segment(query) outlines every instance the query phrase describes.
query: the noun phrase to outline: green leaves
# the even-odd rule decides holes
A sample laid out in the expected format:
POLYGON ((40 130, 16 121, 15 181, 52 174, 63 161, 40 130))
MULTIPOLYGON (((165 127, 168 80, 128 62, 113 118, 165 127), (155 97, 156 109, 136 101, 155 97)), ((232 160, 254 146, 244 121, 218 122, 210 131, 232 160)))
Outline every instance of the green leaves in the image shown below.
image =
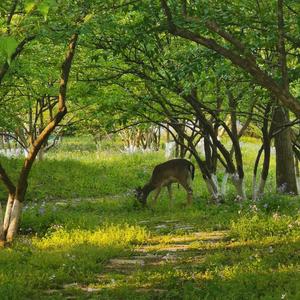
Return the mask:
POLYGON ((24 5, 25 11, 27 14, 34 10, 34 9, 36 5, 37 1, 27 0, 29 1, 26 1, 24 5))
POLYGON ((47 19, 48 14, 49 10, 49 6, 50 7, 45 1, 43 2, 38 6, 38 10, 43 16, 46 21, 47 19))
POLYGON ((37 9, 43 16, 46 21, 47 19, 47 18, 49 11, 50 8, 55 6, 56 3, 55 0, 45 0, 43 1, 38 5, 37 9))
POLYGON ((87 14, 84 18, 84 23, 87 23, 88 22, 93 18, 94 14, 90 13, 91 14, 87 14))
POLYGON ((40 1, 34 0, 36 1, 29 0, 27 2, 26 0, 24 7, 27 14, 31 13, 32 11, 36 9, 41 13, 44 18, 45 22, 47 19, 47 18, 50 8, 55 6, 56 5, 56 1, 54 0, 46 0, 40 1))
POLYGON ((18 45, 18 41, 14 38, 9 36, 3 36, 1 37, 0 38, 0 51, 6 58, 8 63, 10 64, 11 62, 11 57, 15 51, 18 45))

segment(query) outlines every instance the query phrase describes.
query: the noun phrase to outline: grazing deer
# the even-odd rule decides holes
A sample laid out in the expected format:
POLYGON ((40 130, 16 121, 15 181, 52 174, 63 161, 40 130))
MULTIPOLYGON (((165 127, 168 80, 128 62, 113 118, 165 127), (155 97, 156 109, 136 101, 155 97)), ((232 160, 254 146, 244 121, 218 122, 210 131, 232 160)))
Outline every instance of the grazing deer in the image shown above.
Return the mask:
POLYGON ((136 196, 139 202, 146 206, 147 198, 151 191, 156 190, 153 202, 155 205, 160 192, 162 187, 167 186, 169 196, 171 205, 173 205, 171 186, 172 183, 177 182, 182 185, 187 192, 187 203, 188 205, 192 204, 193 191, 191 187, 191 183, 194 178, 195 167, 191 162, 185 159, 172 159, 156 166, 153 171, 152 175, 148 183, 145 184, 143 188, 139 187, 136 190, 136 196))

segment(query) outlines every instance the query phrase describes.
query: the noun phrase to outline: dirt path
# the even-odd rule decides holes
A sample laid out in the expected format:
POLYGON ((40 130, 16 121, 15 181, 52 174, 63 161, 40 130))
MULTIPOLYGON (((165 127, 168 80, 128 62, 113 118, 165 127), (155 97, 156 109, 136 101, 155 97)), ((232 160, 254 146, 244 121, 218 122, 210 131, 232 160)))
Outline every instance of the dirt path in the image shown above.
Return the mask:
POLYGON ((169 270, 175 270, 180 273, 183 270, 201 266, 205 261, 205 257, 208 251, 229 242, 228 241, 226 231, 198 232, 192 225, 186 224, 181 224, 176 221, 166 221, 155 225, 152 231, 152 236, 147 244, 136 246, 130 257, 122 256, 111 259, 105 263, 103 269, 98 275, 96 284, 86 286, 75 283, 68 284, 63 286, 64 294, 69 294, 65 299, 76 299, 72 294, 78 292, 85 294, 89 298, 96 298, 104 294, 109 298, 115 299, 118 289, 122 290, 121 295, 126 289, 135 295, 139 295, 144 299, 160 298, 168 291, 165 286, 158 281, 155 276, 160 277, 167 276, 169 270), (161 234, 162 230, 169 233, 161 234))

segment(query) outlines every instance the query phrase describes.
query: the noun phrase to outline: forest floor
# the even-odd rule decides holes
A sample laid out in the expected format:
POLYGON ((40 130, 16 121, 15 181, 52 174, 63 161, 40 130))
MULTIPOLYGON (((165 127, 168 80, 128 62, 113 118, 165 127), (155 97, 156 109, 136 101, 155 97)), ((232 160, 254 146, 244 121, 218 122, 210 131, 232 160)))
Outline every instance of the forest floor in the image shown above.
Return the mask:
MULTIPOLYGON (((96 155, 83 141, 70 140, 34 166, 29 185, 28 199, 24 207, 19 237, 12 246, 0 251, 0 299, 300 299, 300 205, 299 197, 279 195, 273 191, 274 165, 272 161, 270 180, 265 197, 255 204, 250 200, 239 202, 234 201, 234 192, 230 186, 224 205, 210 204, 201 177, 197 172, 194 184, 194 204, 190 207, 184 207, 186 193, 174 185, 175 205, 171 210, 168 205, 167 192, 163 192, 157 205, 153 208, 143 209, 134 202, 133 187, 146 182, 154 165, 164 160, 163 153, 149 153, 129 155, 105 152, 96 155)), ((14 172, 21 164, 21 159, 6 160, 4 164, 14 172)), ((256 152, 252 151, 246 158, 246 172, 251 179, 251 165, 256 152)), ((5 191, 0 189, 0 199, 5 203, 5 191)), ((255 145, 247 149, 256 149, 255 145)))

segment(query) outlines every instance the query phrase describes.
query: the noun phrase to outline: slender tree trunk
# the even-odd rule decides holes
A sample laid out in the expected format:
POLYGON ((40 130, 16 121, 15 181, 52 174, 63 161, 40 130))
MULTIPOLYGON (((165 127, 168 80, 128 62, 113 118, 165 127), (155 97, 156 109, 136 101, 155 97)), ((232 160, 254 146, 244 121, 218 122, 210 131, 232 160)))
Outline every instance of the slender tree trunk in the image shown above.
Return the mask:
POLYGON ((232 182, 235 187, 237 194, 237 200, 243 200, 247 199, 246 193, 245 190, 244 182, 244 178, 239 176, 239 175, 237 172, 233 174, 230 174, 230 176, 232 180, 232 182))
MULTIPOLYGON (((202 160, 198 154, 195 146, 191 140, 190 138, 185 135, 184 137, 187 141, 189 149, 189 150, 194 157, 196 161, 207 187, 207 189, 211 197, 211 200, 216 203, 222 200, 222 196, 220 193, 217 178, 215 174, 211 173, 212 172, 208 169, 207 162, 202 160)), ((184 133, 180 127, 178 127, 174 129, 176 129, 178 134, 180 135, 180 134, 184 135, 184 133)))
POLYGON ((225 171, 225 173, 222 180, 221 189, 221 194, 222 198, 225 198, 227 191, 227 187, 229 175, 229 173, 225 171))
POLYGON ((5 214, 3 222, 3 229, 5 236, 6 234, 9 226, 11 214, 14 201, 15 195, 16 194, 13 194, 9 193, 7 202, 5 214))
MULTIPOLYGON (((292 147, 292 140, 290 128, 288 128, 275 135, 276 161, 276 182, 278 190, 284 193, 292 193, 297 194, 297 188, 294 164, 294 157, 292 147)), ((283 0, 277 0, 278 34, 278 59, 281 76, 281 81, 282 89, 287 93, 289 93, 289 82, 287 66, 285 43, 285 32, 283 0)), ((287 110, 282 107, 275 108, 274 118, 275 130, 280 126, 289 122, 289 115, 287 110)))
MULTIPOLYGON (((288 128, 281 131, 275 135, 276 163, 276 184, 278 192, 286 193, 290 193, 297 194, 297 188, 295 171, 293 150, 292 147, 292 142, 290 128, 288 128)), ((288 114, 284 108, 278 106, 275 110, 273 120, 275 125, 274 132, 280 130, 280 126, 288 122, 288 114)))
POLYGON ((299 161, 298 159, 295 155, 295 167, 296 179, 298 194, 300 194, 300 176, 299 161))
POLYGON ((209 179, 208 177, 204 179, 205 183, 206 183, 207 189, 211 197, 211 200, 216 203, 218 203, 220 199, 219 187, 216 180, 213 178, 214 174, 210 174, 211 177, 209 179))
POLYGON ((3 225, 3 212, 1 202, 0 204, 0 249, 4 246, 5 240, 4 230, 3 225))
MULTIPOLYGON (((231 133, 228 129, 226 130, 232 142, 232 151, 234 152, 237 171, 231 175, 232 181, 237 191, 237 197, 242 200, 246 200, 246 194, 244 184, 244 180, 243 159, 239 141, 240 137, 238 132, 237 123, 237 112, 236 114, 237 106, 237 100, 234 96, 229 86, 226 87, 227 95, 229 102, 230 111, 231 127, 231 133)), ((233 153, 230 153, 231 157, 233 153)))
POLYGON ((13 204, 11 212, 9 226, 7 230, 6 237, 6 241, 9 243, 13 241, 15 235, 16 235, 18 228, 21 214, 22 210, 22 206, 23 198, 20 202, 20 200, 15 198, 13 202, 13 204))
POLYGON ((245 191, 243 166, 242 157, 239 145, 238 139, 235 138, 233 132, 224 124, 222 124, 232 141, 235 149, 236 156, 237 170, 236 168, 229 151, 225 147, 218 139, 213 127, 211 123, 207 120, 206 116, 202 112, 199 106, 200 105, 195 96, 191 95, 184 97, 191 105, 194 109, 199 120, 199 122, 203 128, 202 130, 208 134, 211 138, 213 144, 221 153, 226 163, 226 170, 229 174, 229 175, 232 180, 233 184, 236 189, 238 199, 246 199, 246 195, 245 191))
POLYGON ((253 171, 252 188, 252 198, 255 202, 257 199, 258 195, 257 180, 257 176, 259 163, 263 150, 263 145, 259 150, 255 161, 253 171))
POLYGON ((271 149, 271 139, 273 132, 274 121, 269 128, 269 117, 271 109, 271 102, 269 102, 265 108, 263 125, 262 129, 263 139, 263 145, 259 150, 257 156, 254 167, 253 186, 253 191, 252 198, 255 202, 259 198, 263 196, 266 182, 268 177, 270 161, 271 149), (259 186, 257 188, 257 183, 256 181, 259 162, 261 157, 262 151, 264 151, 264 159, 259 186))
POLYGON ((259 198, 263 196, 266 182, 268 177, 269 171, 270 162, 271 152, 271 146, 270 134, 273 134, 271 129, 269 134, 266 127, 266 131, 262 134, 264 135, 263 141, 264 145, 263 144, 264 153, 264 157, 263 166, 261 174, 260 183, 258 189, 258 195, 257 195, 259 198))
POLYGON ((0 135, 0 150, 4 149, 5 147, 4 140, 4 136, 0 135))
POLYGON ((170 141, 170 135, 169 128, 169 124, 165 125, 167 126, 166 133, 166 143, 169 143, 170 141))
POLYGON ((58 111, 52 121, 51 120, 37 137, 31 146, 28 156, 25 160, 19 176, 18 182, 16 188, 0 163, 0 178, 7 188, 9 193, 6 212, 3 223, 2 222, 2 216, 0 219, 1 224, 0 229, 2 233, 0 243, 3 244, 6 242, 12 242, 17 231, 22 210, 22 205, 27 189, 27 182, 30 171, 38 153, 42 146, 49 136, 67 113, 66 100, 67 84, 78 37, 77 33, 72 36, 70 41, 66 57, 62 65, 59 92, 58 111))

